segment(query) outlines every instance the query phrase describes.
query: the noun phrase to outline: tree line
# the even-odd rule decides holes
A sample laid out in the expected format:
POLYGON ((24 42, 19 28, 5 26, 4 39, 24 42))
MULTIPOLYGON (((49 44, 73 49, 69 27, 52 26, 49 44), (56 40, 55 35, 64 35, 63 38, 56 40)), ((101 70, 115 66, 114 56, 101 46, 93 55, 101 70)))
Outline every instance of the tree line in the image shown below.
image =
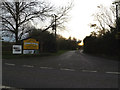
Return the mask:
POLYGON ((115 29, 111 32, 107 32, 103 35, 99 37, 93 36, 92 35, 88 36, 84 39, 84 51, 87 53, 98 54, 102 54, 110 56, 118 55, 119 52, 118 41, 116 38, 116 29, 115 29))
POLYGON ((11 47, 8 49, 12 50, 12 44, 22 44, 22 41, 25 39, 29 38, 33 38, 39 41, 40 45, 40 47, 39 51, 42 52, 54 52, 57 50, 72 50, 77 48, 77 41, 75 38, 71 39, 72 38, 66 39, 59 35, 58 34, 56 38, 53 33, 48 32, 51 31, 55 33, 56 33, 56 28, 59 29, 63 29, 65 28, 64 23, 68 21, 69 16, 68 14, 70 10, 71 10, 73 6, 73 2, 68 2, 70 3, 64 6, 58 6, 58 7, 47 1, 36 1, 38 0, 26 1, 27 2, 20 0, 14 0, 10 2, 8 1, 10 0, 4 0, 4 1, 0 3, 1 4, 0 7, 1 12, 0 13, 0 17, 1 21, 0 21, 2 29, 2 40, 5 37, 13 38, 11 39, 15 41, 12 43, 3 42, 3 50, 5 49, 6 51, 6 46, 11 47), (39 25, 38 29, 37 30, 36 26, 39 25))
POLYGON ((97 24, 91 24, 91 27, 98 31, 95 31, 91 32, 90 36, 87 36, 84 40, 84 52, 94 54, 101 54, 111 56, 118 56, 120 55, 120 51, 119 47, 120 43, 119 43, 120 41, 120 37, 119 39, 117 35, 120 29, 120 19, 119 17, 117 21, 115 15, 116 10, 115 12, 115 7, 110 8, 111 14, 110 13, 107 9, 105 11, 105 7, 103 10, 103 5, 101 9, 99 5, 99 7, 101 10, 101 12, 97 13, 95 16, 96 20, 98 21, 99 25, 97 24))
MULTIPOLYGON (((42 32, 42 30, 34 28, 32 28, 26 38, 17 42, 17 44, 21 45, 23 45, 23 40, 25 40, 30 38, 37 39, 35 40, 39 41, 39 51, 40 53, 44 53, 48 52, 50 53, 54 53, 60 50, 76 50, 79 46, 78 47, 78 42, 76 38, 72 38, 70 37, 67 39, 63 37, 62 36, 57 34, 56 38, 55 39, 55 34, 53 33, 48 32, 50 31, 46 31, 42 32)), ((2 50, 5 51, 10 51, 11 53, 12 49, 12 45, 16 44, 15 42, 3 42, 2 45, 2 50)))
POLYGON ((56 50, 57 48, 57 52, 59 50, 76 50, 78 47, 78 43, 77 39, 73 38, 73 39, 70 37, 67 39, 61 36, 62 35, 57 35, 56 38, 54 33, 50 33, 49 31, 42 32, 42 30, 38 29, 34 29, 36 28, 32 29, 28 36, 28 38, 33 38, 37 40, 38 42, 39 40, 40 46, 40 50, 39 48, 40 52, 56 52, 56 50))
POLYGON ((26 38, 26 33, 27 35, 30 31, 31 30, 27 28, 30 27, 30 28, 34 26, 39 25, 39 29, 43 30, 41 31, 43 32, 49 30, 54 30, 55 27, 64 28, 64 23, 68 21, 68 14, 72 7, 72 2, 71 2, 67 5, 58 7, 47 1, 41 0, 43 1, 39 0, 25 1, 19 0, 15 1, 17 0, 8 1, 10 0, 4 0, 4 1, 0 3, 0 11, 1 9, 0 16, 0 27, 3 27, 1 28, 0 28, 2 32, 2 36, 5 37, 14 38, 14 40, 16 43, 25 38, 26 38), (53 16, 57 15, 56 18, 53 16))

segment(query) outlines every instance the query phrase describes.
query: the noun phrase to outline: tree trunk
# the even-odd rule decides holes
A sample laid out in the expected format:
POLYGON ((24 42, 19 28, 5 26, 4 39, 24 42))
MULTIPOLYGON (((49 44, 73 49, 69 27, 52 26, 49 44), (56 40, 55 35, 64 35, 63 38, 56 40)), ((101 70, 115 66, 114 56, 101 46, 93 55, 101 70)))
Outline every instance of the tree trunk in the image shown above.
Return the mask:
POLYGON ((16 8, 16 16, 15 20, 16 24, 16 28, 15 35, 16 43, 18 43, 18 25, 19 13, 19 2, 15 2, 16 8))
POLYGON ((15 40, 17 44, 18 42, 18 33, 16 31, 15 36, 15 40))

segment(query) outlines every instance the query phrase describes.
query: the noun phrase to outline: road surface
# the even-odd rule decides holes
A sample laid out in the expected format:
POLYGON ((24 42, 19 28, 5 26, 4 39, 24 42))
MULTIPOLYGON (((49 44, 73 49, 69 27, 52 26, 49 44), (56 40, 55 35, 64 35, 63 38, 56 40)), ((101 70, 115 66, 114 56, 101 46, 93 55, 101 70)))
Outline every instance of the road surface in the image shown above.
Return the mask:
POLYGON ((30 58, 28 57, 23 59, 3 60, 3 75, 2 73, 3 79, 3 85, 6 86, 14 87, 19 88, 118 88, 118 82, 120 73, 118 70, 118 61, 105 59, 103 58, 92 56, 88 55, 83 53, 78 50, 79 51, 70 51, 63 54, 59 56, 45 57, 39 57, 30 58))

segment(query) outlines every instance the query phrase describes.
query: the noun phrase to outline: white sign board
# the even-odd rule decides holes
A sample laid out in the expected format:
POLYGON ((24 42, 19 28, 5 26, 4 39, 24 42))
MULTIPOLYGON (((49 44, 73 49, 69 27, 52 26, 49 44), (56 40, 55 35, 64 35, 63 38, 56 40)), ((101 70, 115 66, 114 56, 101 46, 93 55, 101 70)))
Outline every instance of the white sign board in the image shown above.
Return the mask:
POLYGON ((23 50, 23 54, 34 54, 35 52, 35 50, 23 50))
POLYGON ((22 46, 20 45, 13 45, 13 54, 22 54, 22 46))

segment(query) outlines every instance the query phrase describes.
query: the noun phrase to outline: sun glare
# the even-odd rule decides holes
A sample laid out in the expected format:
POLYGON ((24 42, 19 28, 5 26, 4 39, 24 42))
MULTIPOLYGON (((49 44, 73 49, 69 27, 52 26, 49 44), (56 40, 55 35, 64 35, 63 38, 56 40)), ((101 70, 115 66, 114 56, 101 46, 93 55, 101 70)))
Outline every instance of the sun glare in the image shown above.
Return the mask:
POLYGON ((80 46, 83 46, 85 44, 82 42, 77 44, 80 46))

